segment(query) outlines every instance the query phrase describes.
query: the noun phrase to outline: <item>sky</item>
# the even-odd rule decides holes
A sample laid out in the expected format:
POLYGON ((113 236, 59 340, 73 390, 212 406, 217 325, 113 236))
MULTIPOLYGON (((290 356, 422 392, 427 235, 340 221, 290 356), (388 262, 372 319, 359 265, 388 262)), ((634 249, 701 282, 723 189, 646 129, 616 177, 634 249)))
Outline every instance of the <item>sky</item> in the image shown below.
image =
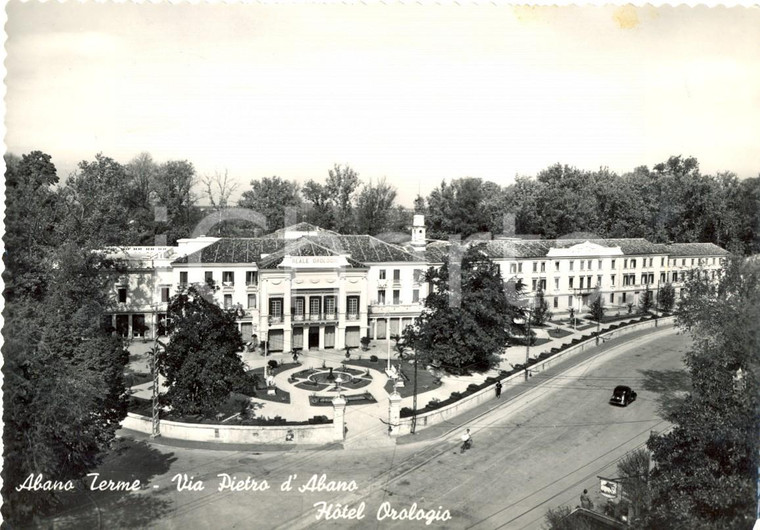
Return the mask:
POLYGON ((251 180, 276 175, 286 179, 323 181, 333 164, 348 164, 366 181, 384 178, 398 189, 399 202, 408 207, 417 193, 427 194, 444 179, 477 177, 507 185, 518 175, 532 176, 556 162, 590 170, 605 166, 621 174, 641 165, 653 166, 673 155, 696 156, 704 173, 731 171, 743 178, 759 176, 760 165, 760 8, 511 7, 500 5, 264 5, 44 3, 11 1, 7 6, 6 149, 18 155, 39 149, 51 155, 62 179, 98 152, 124 163, 145 151, 157 161, 189 160, 201 176, 226 172, 246 190, 251 180))

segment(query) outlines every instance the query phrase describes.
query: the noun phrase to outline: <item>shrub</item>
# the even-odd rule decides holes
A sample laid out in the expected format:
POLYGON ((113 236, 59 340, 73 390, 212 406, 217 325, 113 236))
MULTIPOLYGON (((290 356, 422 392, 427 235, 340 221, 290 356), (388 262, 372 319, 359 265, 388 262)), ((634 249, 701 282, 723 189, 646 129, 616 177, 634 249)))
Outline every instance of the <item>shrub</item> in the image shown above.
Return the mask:
POLYGON ((327 416, 323 415, 315 415, 315 416, 311 418, 308 420, 309 424, 326 424, 331 422, 331 421, 327 416))
POLYGON ((458 392, 452 392, 449 399, 453 400, 457 400, 461 398, 462 397, 462 393, 458 392))
POLYGON ((555 354, 561 351, 561 347, 553 347, 555 348, 551 348, 551 353, 554 354, 555 354))
POLYGON ((378 357, 375 355, 371 355, 370 358, 370 362, 376 363, 377 361, 378 363, 378 357))
POLYGON ((278 364, 279 363, 275 360, 269 360, 268 363, 267 362, 269 368, 273 370, 273 369, 277 368, 278 364))
POLYGON ((467 390, 473 392, 481 389, 481 386, 473 383, 473 384, 468 385, 467 390))
MULTIPOLYGON (((492 384, 496 382, 498 379, 499 378, 490 377, 490 376, 485 379, 486 386, 487 385, 492 384)), ((502 370, 501 372, 503 373, 504 371, 502 370)), ((482 388, 482 385, 481 386, 482 388)))
POLYGON ((400 417, 403 418, 409 417, 413 415, 413 411, 414 410, 409 407, 402 407, 400 411, 400 417))

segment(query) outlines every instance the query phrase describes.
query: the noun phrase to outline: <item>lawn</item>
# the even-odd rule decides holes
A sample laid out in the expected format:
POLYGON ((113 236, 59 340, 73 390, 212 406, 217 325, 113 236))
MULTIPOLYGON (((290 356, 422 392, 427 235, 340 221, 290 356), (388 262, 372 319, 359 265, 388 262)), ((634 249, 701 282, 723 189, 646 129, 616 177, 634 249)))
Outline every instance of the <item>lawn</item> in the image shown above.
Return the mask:
MULTIPOLYGON (((530 346, 539 346, 549 342, 553 339, 545 338, 536 338, 530 346)), ((524 346, 526 345, 526 339, 523 337, 514 339, 514 344, 524 346)))
POLYGON ((562 338, 568 336, 572 334, 573 333, 562 328, 554 328, 550 330, 549 331, 549 335, 550 335, 552 339, 562 338))
MULTIPOLYGON (((417 394, 419 395, 439 387, 440 383, 439 377, 435 376, 422 367, 418 367, 417 374, 417 394)), ((405 364, 401 366, 402 380, 405 386, 396 388, 402 398, 412 396, 414 392, 414 369, 413 365, 405 364)), ((393 392, 393 382, 389 379, 384 388, 389 395, 393 392)))

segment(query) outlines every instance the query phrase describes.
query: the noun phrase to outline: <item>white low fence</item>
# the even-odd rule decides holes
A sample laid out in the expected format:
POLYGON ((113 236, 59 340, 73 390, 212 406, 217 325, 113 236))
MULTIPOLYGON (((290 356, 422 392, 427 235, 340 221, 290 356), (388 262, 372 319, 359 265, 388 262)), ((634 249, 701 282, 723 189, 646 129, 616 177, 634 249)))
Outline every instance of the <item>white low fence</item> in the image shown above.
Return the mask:
MULTIPOLYGON (((165 420, 160 420, 160 434, 162 438, 203 442, 254 444, 264 443, 269 444, 324 444, 343 441, 342 430, 335 427, 333 423, 308 425, 262 426, 225 425, 194 424, 165 420)), ((123 428, 147 434, 152 432, 152 418, 130 413, 122 422, 123 428)))
MULTIPOLYGON (((416 429, 419 430, 446 421, 487 401, 495 399, 494 385, 492 384, 453 403, 431 411, 418 414, 416 418, 416 429)), ((528 367, 531 374, 539 373, 596 345, 596 338, 593 337, 584 341, 571 346, 551 356, 528 367)), ((607 340, 638 331, 658 326, 663 328, 674 325, 675 317, 670 316, 627 325, 613 330, 600 333, 600 340, 607 340)), ((503 387, 519 384, 525 381, 525 371, 521 371, 501 380, 503 387)), ((400 418, 399 426, 393 435, 402 435, 411 433, 412 417, 400 418)))

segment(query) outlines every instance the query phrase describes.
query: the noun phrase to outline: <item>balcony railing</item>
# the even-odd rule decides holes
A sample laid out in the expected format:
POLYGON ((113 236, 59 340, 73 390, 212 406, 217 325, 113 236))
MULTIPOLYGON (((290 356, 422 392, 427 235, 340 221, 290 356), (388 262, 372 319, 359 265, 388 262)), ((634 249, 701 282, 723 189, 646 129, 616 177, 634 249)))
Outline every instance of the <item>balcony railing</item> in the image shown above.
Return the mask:
POLYGON ((299 314, 293 314, 292 319, 292 324, 299 324, 305 322, 337 322, 339 316, 334 312, 329 313, 321 313, 299 314))
POLYGON ((282 316, 272 316, 270 315, 268 319, 269 324, 280 324, 284 321, 282 316))
POLYGON ((346 319, 352 321, 358 321, 360 317, 359 313, 347 313, 346 315, 346 319))

